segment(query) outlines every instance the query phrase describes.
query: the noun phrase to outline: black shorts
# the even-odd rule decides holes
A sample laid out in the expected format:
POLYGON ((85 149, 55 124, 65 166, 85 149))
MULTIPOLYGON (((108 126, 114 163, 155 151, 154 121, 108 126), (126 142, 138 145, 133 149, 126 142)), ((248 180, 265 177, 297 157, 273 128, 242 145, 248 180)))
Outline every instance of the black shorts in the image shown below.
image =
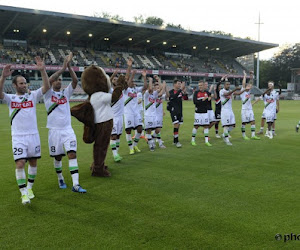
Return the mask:
POLYGON ((216 109, 215 112, 215 118, 216 120, 220 120, 221 118, 221 109, 216 109))
POLYGON ((172 112, 170 112, 172 121, 173 124, 179 123, 180 124, 184 123, 183 122, 183 117, 182 113, 172 112))

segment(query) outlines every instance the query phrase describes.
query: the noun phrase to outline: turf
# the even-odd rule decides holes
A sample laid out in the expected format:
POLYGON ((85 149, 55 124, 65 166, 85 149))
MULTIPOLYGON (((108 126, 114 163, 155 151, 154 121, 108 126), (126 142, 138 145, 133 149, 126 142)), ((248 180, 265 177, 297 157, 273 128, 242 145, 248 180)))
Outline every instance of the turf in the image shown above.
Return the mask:
MULTIPOLYGON (((260 141, 245 141, 241 139, 240 124, 240 101, 234 101, 234 111, 238 126, 232 133, 232 147, 226 146, 222 139, 214 138, 214 130, 210 131, 212 147, 205 147, 202 129, 199 129, 196 139, 198 146, 190 146, 194 109, 191 102, 184 102, 184 123, 180 129, 179 138, 184 147, 179 149, 172 145, 172 126, 168 110, 164 119, 164 127, 161 134, 167 148, 149 152, 147 145, 143 140, 138 144, 142 152, 131 157, 123 134, 121 138, 120 155, 124 157, 121 163, 114 163, 110 149, 106 161, 112 173, 112 178, 103 178, 91 177, 89 167, 92 161, 92 146, 82 143, 82 125, 73 118, 72 122, 78 141, 78 157, 81 185, 88 190, 87 194, 71 193, 71 179, 67 166, 67 159, 63 160, 63 171, 68 188, 64 190, 58 189, 57 179, 52 160, 48 155, 47 141, 46 114, 44 105, 38 105, 37 110, 39 128, 42 146, 42 158, 38 163, 38 173, 34 187, 35 197, 29 206, 22 206, 15 178, 14 162, 12 156, 9 118, 7 105, 0 105, 0 159, 1 207, 0 247, 14 249, 51 249, 61 248, 68 249, 106 248, 113 249, 192 249, 207 248, 246 249, 300 248, 300 241, 275 241, 275 234, 300 234, 299 222, 300 216, 299 189, 299 160, 298 148, 300 134, 295 133, 295 126, 300 118, 299 114, 300 102, 294 101, 281 101, 276 128, 277 136, 272 140, 262 136, 260 141)), ((262 111, 262 102, 255 105, 255 116, 258 122, 262 111)), ((250 127, 246 126, 247 134, 250 135, 250 127)))

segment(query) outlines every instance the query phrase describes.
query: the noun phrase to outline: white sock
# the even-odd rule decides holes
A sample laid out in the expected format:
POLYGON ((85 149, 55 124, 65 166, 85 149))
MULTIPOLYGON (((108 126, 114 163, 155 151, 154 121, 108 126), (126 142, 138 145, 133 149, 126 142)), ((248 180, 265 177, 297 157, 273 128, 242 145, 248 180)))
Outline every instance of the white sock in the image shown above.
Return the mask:
POLYGON ((245 125, 242 124, 241 129, 243 138, 244 137, 246 136, 245 133, 245 125))
POLYGON ((116 140, 116 144, 117 152, 118 152, 120 145, 120 139, 118 139, 116 140))
POLYGON ((209 129, 208 128, 204 128, 205 144, 206 143, 208 143, 208 141, 209 129))
POLYGON ((128 145, 131 151, 133 148, 132 139, 131 134, 126 134, 126 138, 128 145))
POLYGON ((138 143, 140 139, 141 133, 137 132, 136 131, 135 137, 133 142, 133 146, 137 146, 138 143))
POLYGON ((255 125, 251 125, 251 137, 254 137, 255 135, 255 125))
POLYGON ((19 189, 22 195, 23 195, 27 194, 26 179, 25 169, 24 168, 22 169, 16 169, 15 172, 17 183, 19 187, 19 189))
POLYGON ((28 189, 32 189, 36 175, 37 175, 37 167, 35 166, 30 166, 29 164, 28 169, 28 180, 27 187, 28 189))
POLYGON ((77 158, 75 159, 69 159, 69 169, 71 174, 73 185, 74 186, 79 185, 79 178, 78 167, 77 158))
POLYGON ((59 180, 64 180, 62 173, 62 161, 57 161, 54 157, 54 167, 56 171, 58 179, 59 180))
POLYGON ((114 157, 117 156, 118 153, 117 152, 116 140, 110 140, 110 144, 112 151, 114 157))

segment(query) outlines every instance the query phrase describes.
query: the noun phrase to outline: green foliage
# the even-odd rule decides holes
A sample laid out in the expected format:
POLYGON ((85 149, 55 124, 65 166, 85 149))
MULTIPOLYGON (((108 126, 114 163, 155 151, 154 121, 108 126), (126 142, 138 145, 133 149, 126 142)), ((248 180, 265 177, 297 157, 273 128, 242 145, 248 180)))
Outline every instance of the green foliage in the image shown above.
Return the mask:
POLYGON ((215 35, 220 35, 232 37, 234 36, 230 33, 228 33, 221 31, 214 31, 216 30, 210 31, 204 30, 201 32, 211 33, 215 35))
POLYGON ((285 89, 287 84, 287 83, 291 81, 291 68, 300 68, 300 43, 296 44, 282 47, 279 53, 273 56, 270 60, 266 62, 262 62, 263 66, 260 70, 260 74, 261 76, 260 81, 263 81, 264 87, 266 83, 265 81, 273 79, 276 83, 280 83, 285 89))
MULTIPOLYGON (((233 147, 226 146, 222 139, 214 138, 214 128, 209 132, 213 147, 209 148, 204 145, 203 129, 199 128, 196 140, 198 146, 194 147, 190 145, 194 116, 194 104, 184 101, 184 124, 180 127, 179 138, 184 147, 177 149, 172 144, 173 131, 169 113, 165 110, 164 125, 161 134, 167 148, 150 152, 144 139, 139 142, 141 153, 130 156, 124 133, 121 137, 120 155, 124 157, 120 164, 114 163, 109 149, 106 162, 112 173, 112 178, 101 178, 91 177, 89 168, 92 161, 92 146, 82 143, 83 126, 78 121, 72 118, 72 124, 78 140, 78 159, 81 185, 89 192, 84 195, 71 192, 71 179, 68 169, 68 160, 63 157, 63 172, 68 188, 64 190, 59 190, 52 160, 48 155, 45 105, 38 105, 37 110, 42 149, 42 157, 38 162, 38 172, 33 190, 36 196, 30 206, 22 206, 15 176, 15 164, 12 157, 10 126, 7 105, 0 105, 0 127, 1 139, 0 150, 1 214, 0 245, 1 249, 268 249, 297 248, 299 242, 291 241, 286 243, 274 239, 275 234, 299 234, 299 214, 300 204, 297 199, 300 188, 299 157, 298 150, 300 134, 295 134, 294 127, 299 119, 300 101, 281 101, 276 126, 277 136, 272 140, 262 136, 260 141, 245 141, 241 139, 240 124, 241 101, 234 101, 234 110, 238 127, 231 132, 233 147)), ((254 108, 258 129, 263 106, 260 101, 254 108)), ((249 137, 250 126, 246 125, 246 132, 249 137)))
POLYGON ((144 24, 145 23, 145 19, 144 19, 143 15, 139 14, 141 15, 135 16, 134 15, 134 19, 135 23, 139 23, 144 24))
POLYGON ((167 26, 167 27, 172 28, 174 28, 184 30, 184 29, 180 24, 178 25, 172 23, 168 23, 167 26))
POLYGON ((158 26, 162 26, 164 22, 164 20, 158 17, 152 16, 148 17, 147 17, 145 21, 145 24, 155 25, 158 26))
POLYGON ((121 18, 121 16, 117 14, 118 15, 113 15, 107 12, 103 12, 99 13, 95 12, 94 15, 94 17, 98 17, 102 18, 115 20, 118 21, 122 21, 124 20, 122 16, 121 18))

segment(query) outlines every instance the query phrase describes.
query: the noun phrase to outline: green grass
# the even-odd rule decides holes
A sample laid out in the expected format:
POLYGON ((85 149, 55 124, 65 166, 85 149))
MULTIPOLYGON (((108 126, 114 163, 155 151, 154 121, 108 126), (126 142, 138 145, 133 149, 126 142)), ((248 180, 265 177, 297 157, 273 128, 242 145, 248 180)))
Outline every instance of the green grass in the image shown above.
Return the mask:
MULTIPOLYGON (((240 101, 234 101, 234 109, 238 126, 232 133, 232 147, 226 146, 222 139, 214 138, 214 131, 210 132, 212 147, 208 148, 204 144, 202 129, 199 129, 196 139, 198 146, 194 147, 190 145, 194 109, 191 102, 184 102, 184 123, 180 129, 180 140, 183 146, 180 150, 172 146, 172 127, 169 114, 166 110, 162 135, 167 149, 150 152, 145 142, 140 140, 139 146, 143 153, 130 156, 124 134, 121 138, 120 155, 124 157, 121 163, 114 163, 110 149, 106 162, 112 173, 112 178, 103 178, 91 177, 89 167, 92 161, 92 146, 82 143, 82 125, 73 119, 73 125, 78 141, 78 158, 80 173, 80 183, 89 192, 84 195, 71 192, 71 177, 67 170, 67 159, 63 160, 64 176, 69 189, 59 190, 52 160, 48 155, 47 141, 46 114, 44 105, 39 105, 37 109, 39 128, 42 146, 42 159, 38 161, 38 173, 34 187, 35 197, 30 206, 22 206, 15 178, 15 170, 11 147, 10 128, 7 105, 0 105, 0 159, 1 207, 0 248, 23 249, 27 248, 40 249, 53 249, 57 248, 72 249, 86 248, 133 249, 192 249, 207 248, 246 249, 300 248, 300 241, 283 242, 274 240, 275 234, 300 234, 299 219, 300 204, 299 199, 300 182, 299 159, 298 147, 300 134, 295 133, 295 126, 300 117, 299 113, 300 101, 281 101, 276 128, 277 135, 272 141, 262 135, 261 141, 245 141, 241 139, 240 124, 240 101)), ((255 117, 259 122, 263 107, 262 102, 255 105, 255 117)), ((248 125, 247 134, 251 133, 248 125)))

